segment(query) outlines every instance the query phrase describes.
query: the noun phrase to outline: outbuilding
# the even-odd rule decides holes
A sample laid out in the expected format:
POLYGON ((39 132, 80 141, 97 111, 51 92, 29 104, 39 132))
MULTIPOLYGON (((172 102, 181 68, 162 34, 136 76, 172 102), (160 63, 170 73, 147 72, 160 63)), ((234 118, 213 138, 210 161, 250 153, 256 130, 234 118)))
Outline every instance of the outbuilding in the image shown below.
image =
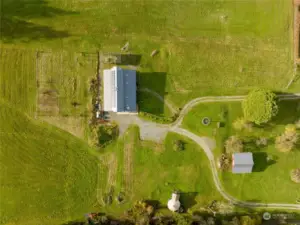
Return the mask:
POLYGON ((232 156, 232 173, 238 174, 243 173, 251 173, 254 165, 253 156, 254 155, 250 152, 246 152, 244 153, 234 153, 232 156))
POLYGON ((136 70, 130 70, 124 69, 120 67, 115 66, 110 69, 104 71, 103 75, 104 95, 104 111, 110 111, 118 113, 136 113, 137 109, 136 100, 136 70))

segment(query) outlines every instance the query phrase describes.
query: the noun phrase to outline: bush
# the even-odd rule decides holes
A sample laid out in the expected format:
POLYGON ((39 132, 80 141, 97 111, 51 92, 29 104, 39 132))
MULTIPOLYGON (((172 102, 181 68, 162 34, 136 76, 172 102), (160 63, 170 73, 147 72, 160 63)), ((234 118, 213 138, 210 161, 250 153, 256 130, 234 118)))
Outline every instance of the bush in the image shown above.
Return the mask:
POLYGON ((152 121, 159 123, 164 123, 162 124, 170 123, 174 122, 178 116, 179 115, 175 115, 172 117, 164 117, 156 116, 156 115, 145 112, 140 111, 139 113, 139 117, 140 116, 144 118, 146 118, 152 121))
POLYGON ((173 149, 176 151, 183 151, 185 148, 185 143, 181 140, 175 140, 173 144, 173 149))
POLYGON ((298 168, 293 170, 292 170, 290 174, 291 180, 296 183, 300 183, 300 168, 298 168))
POLYGON ((271 118, 275 116, 278 112, 278 108, 276 100, 276 95, 272 92, 268 90, 260 89, 255 89, 249 93, 246 98, 243 102, 242 105, 245 119, 255 123, 260 124, 265 123, 271 120, 271 118))
POLYGON ((225 143, 225 149, 227 154, 231 154, 237 152, 242 152, 243 150, 243 143, 241 139, 239 137, 235 136, 232 136, 228 138, 225 143))
POLYGON ((98 128, 97 132, 98 142, 100 146, 102 146, 106 144, 115 139, 118 135, 118 125, 116 123, 112 123, 110 124, 104 125, 100 125, 98 128))
POLYGON ((262 137, 256 140, 256 144, 258 147, 261 146, 266 146, 268 142, 268 139, 264 137, 262 137))
POLYGON ((290 124, 286 126, 285 131, 284 133, 276 138, 275 145, 278 150, 282 152, 288 152, 294 149, 298 141, 299 137, 299 136, 296 130, 296 126, 292 124, 290 124))
POLYGON ((223 171, 229 171, 231 169, 232 159, 231 155, 227 154, 222 154, 218 161, 219 168, 223 171))
POLYGON ((248 121, 244 118, 240 118, 236 119, 233 123, 233 125, 234 129, 239 130, 245 130, 243 129, 250 131, 251 131, 253 127, 252 123, 248 121))

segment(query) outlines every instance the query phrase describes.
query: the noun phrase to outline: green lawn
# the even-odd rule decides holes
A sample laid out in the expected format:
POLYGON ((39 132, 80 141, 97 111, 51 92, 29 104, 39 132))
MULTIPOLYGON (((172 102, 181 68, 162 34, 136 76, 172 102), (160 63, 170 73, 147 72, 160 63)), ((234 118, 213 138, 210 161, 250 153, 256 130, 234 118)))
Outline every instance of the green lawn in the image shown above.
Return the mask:
MULTIPOLYGON (((74 130, 74 124, 82 124, 75 127, 85 127, 81 120, 73 123, 73 117, 80 117, 91 108, 88 87, 89 79, 95 75, 97 68, 96 61, 97 51, 108 52, 120 52, 120 48, 128 41, 130 45, 129 53, 141 54, 141 61, 137 68, 139 73, 138 80, 141 88, 148 87, 180 107, 190 99, 204 95, 243 94, 256 86, 271 88, 278 91, 299 91, 299 79, 288 90, 284 90, 293 73, 292 58, 292 3, 285 0, 269 0, 223 1, 219 0, 203 1, 164 0, 160 1, 136 0, 119 1, 27 0, 0 0, 1 7, 0 24, 0 101, 4 102, 1 108, 1 175, 1 196, 5 196, 1 204, 1 223, 30 224, 56 224, 81 215, 88 210, 95 200, 96 176, 99 168, 95 166, 97 161, 88 154, 88 147, 75 137, 41 121, 39 117, 41 115, 39 98, 41 88, 51 89, 52 97, 42 101, 48 107, 58 113, 57 127, 67 126, 66 130, 74 130), (149 56, 154 49, 161 51, 154 57, 149 56), (75 108, 71 105, 75 101, 80 104, 75 108), (68 124, 61 118, 69 116, 68 124), (41 76, 45 78, 46 84, 40 81, 41 76)), ((117 143, 116 157, 119 161, 132 160, 133 165, 128 176, 134 176, 133 183, 126 183, 122 177, 123 164, 118 164, 116 175, 107 173, 108 167, 100 171, 104 179, 116 176, 116 187, 121 190, 124 185, 134 194, 135 200, 142 197, 156 199, 164 202, 169 198, 173 185, 165 186, 166 181, 187 192, 197 192, 196 200, 200 205, 219 197, 210 178, 210 170, 205 156, 199 147, 187 140, 186 152, 173 152, 170 142, 178 136, 170 133, 163 146, 157 146, 152 143, 139 143, 132 153, 131 157, 124 157, 119 150, 125 148, 134 149, 129 145, 117 143), (160 176, 156 175, 161 171, 166 171, 160 176), (146 188, 141 181, 148 182, 146 188)), ((152 113, 164 110, 163 115, 169 115, 168 110, 163 106, 155 107, 160 103, 146 95, 142 95, 145 101, 144 108, 152 113)), ((230 133, 226 126, 220 139, 230 133)))
POLYGON ((216 159, 223 151, 224 142, 229 136, 237 134, 244 140, 244 151, 249 151, 253 152, 256 165, 253 173, 242 175, 233 174, 230 172, 220 173, 220 177, 225 188, 231 195, 242 200, 266 202, 284 202, 295 203, 296 199, 300 197, 300 192, 299 185, 290 181, 289 173, 291 169, 299 167, 300 155, 300 151, 299 147, 292 152, 286 154, 278 152, 275 148, 273 139, 284 131, 284 126, 289 123, 293 123, 299 118, 300 114, 299 108, 300 100, 294 100, 292 101, 283 101, 279 103, 279 113, 269 124, 263 127, 254 127, 253 132, 237 132, 232 127, 232 122, 237 118, 242 116, 241 103, 216 103, 200 104, 191 110, 183 120, 183 127, 201 136, 209 136, 215 138, 217 142, 217 147, 214 151, 216 159), (257 147, 253 141, 260 137, 266 137, 269 139, 267 147, 257 147), (205 116, 210 117, 213 122, 207 127, 201 124, 201 119, 205 116), (263 159, 266 155, 271 156, 275 159, 275 163, 267 166, 263 159), (216 121, 222 122, 224 126, 216 130, 216 121))
MULTIPOLYGON (((117 159, 116 173, 113 188, 116 195, 122 190, 125 194, 126 203, 123 205, 118 205, 115 200, 112 205, 105 208, 108 212, 122 212, 124 208, 128 207, 128 203, 142 199, 157 200, 165 207, 167 202, 170 197, 173 190, 178 189, 182 192, 182 196, 181 200, 186 208, 191 208, 191 210, 197 210, 207 205, 213 200, 221 200, 222 198, 216 190, 212 181, 209 163, 206 156, 200 148, 194 143, 188 139, 174 133, 169 133, 166 138, 163 144, 158 144, 148 141, 140 141, 138 137, 138 128, 132 126, 127 132, 124 138, 119 140, 118 142, 108 147, 101 157, 106 157, 109 155, 116 155, 117 159), (174 151, 173 146, 173 141, 179 139, 185 141, 185 150, 181 152, 174 151), (131 151, 130 155, 132 156, 131 161, 130 172, 126 173, 129 167, 126 157, 126 151, 131 151)), ((109 190, 109 184, 105 183, 106 189, 109 190)))
MULTIPOLYGON (((141 86, 153 89, 172 101, 179 107, 192 98, 205 95, 240 94, 245 93, 256 86, 271 88, 282 92, 293 74, 292 51, 292 2, 284 0, 269 0, 223 1, 219 0, 203 1, 142 1, 130 0, 120 3, 116 1, 106 1, 102 3, 94 0, 90 1, 54 0, 43 1, 33 0, 31 2, 11 0, 2 2, 2 47, 8 47, 47 50, 51 49, 75 52, 94 52, 100 50, 104 51, 119 52, 121 47, 128 41, 130 45, 129 52, 142 55, 139 71, 146 74, 141 76, 141 86), (154 49, 159 49, 160 53, 152 59, 149 55, 154 49)), ((297 82, 290 90, 295 91, 300 87, 297 82)))
POLYGON ((0 168, 1 172, 0 185, 1 200, 0 207, 0 224, 22 224, 26 225, 45 224, 61 224, 62 222, 82 217, 87 212, 93 208, 96 201, 97 173, 97 159, 89 153, 89 147, 84 143, 70 134, 56 128, 29 118, 20 111, 12 107, 5 103, 1 103, 0 112, 1 135, 0 142, 0 168))

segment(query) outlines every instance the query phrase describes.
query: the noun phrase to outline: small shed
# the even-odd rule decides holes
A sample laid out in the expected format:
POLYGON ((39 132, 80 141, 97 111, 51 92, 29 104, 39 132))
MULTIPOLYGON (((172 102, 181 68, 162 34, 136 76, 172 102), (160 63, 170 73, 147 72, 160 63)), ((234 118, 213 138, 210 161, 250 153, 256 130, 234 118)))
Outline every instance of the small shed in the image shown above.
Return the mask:
POLYGON ((168 202, 168 206, 169 210, 175 212, 179 210, 180 209, 180 205, 181 205, 179 200, 180 196, 179 192, 176 191, 172 193, 172 197, 168 202))
POLYGON ((254 165, 253 156, 254 155, 250 152, 246 152, 244 153, 234 153, 232 156, 232 173, 238 174, 245 173, 251 173, 254 165))

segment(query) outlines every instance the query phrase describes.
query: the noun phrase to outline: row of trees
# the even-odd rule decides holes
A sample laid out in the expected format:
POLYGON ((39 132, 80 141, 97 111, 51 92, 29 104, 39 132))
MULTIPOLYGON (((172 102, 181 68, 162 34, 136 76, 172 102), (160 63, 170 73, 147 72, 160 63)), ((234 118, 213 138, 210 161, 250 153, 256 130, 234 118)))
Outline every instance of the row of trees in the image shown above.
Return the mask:
POLYGON ((202 215, 199 213, 191 215, 192 214, 183 214, 175 213, 171 215, 164 215, 156 211, 158 205, 153 205, 146 201, 137 201, 131 209, 126 211, 124 216, 120 218, 115 218, 99 213, 98 214, 94 213, 89 215, 86 222, 72 222, 64 224, 66 225, 85 225, 89 224, 106 225, 218 225, 262 225, 262 216, 255 214, 251 216, 247 215, 238 216, 227 218, 217 218, 206 214, 202 215))

